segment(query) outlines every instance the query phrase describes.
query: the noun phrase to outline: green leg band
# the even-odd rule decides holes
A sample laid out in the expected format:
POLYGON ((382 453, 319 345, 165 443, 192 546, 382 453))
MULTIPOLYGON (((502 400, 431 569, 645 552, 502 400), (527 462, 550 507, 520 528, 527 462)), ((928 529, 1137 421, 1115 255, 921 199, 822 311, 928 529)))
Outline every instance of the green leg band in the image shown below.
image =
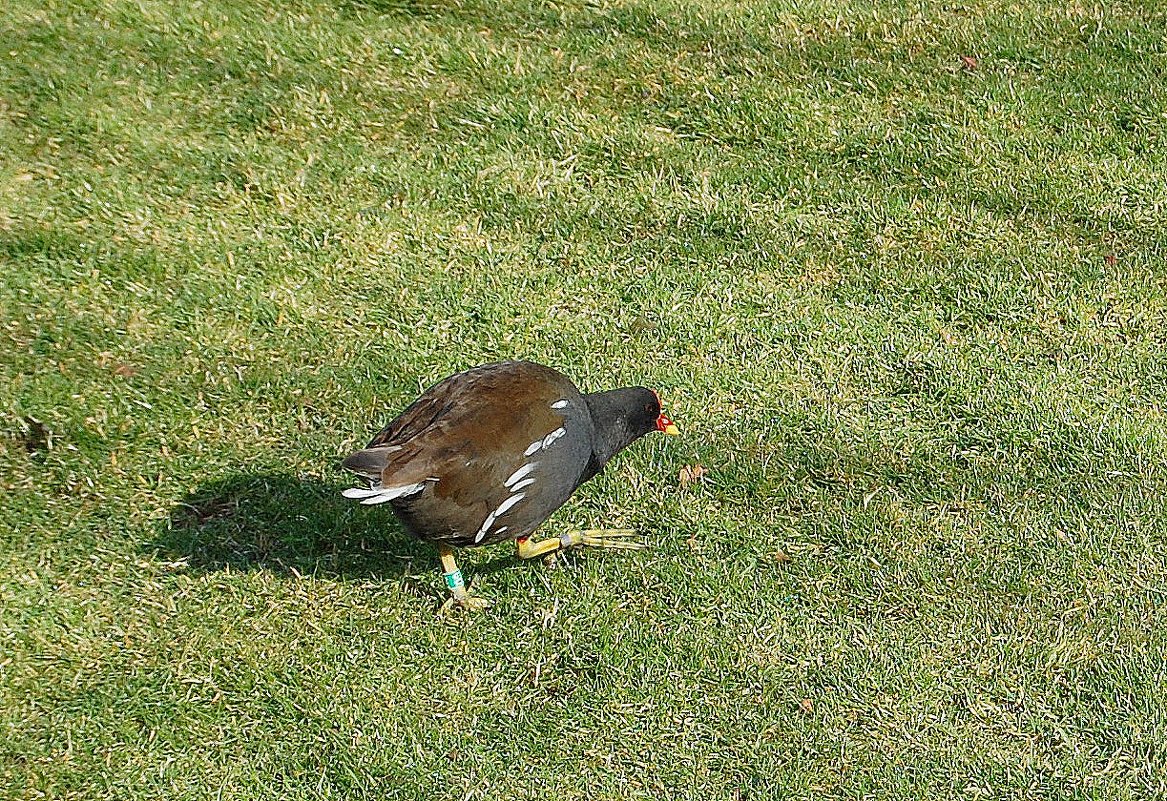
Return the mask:
POLYGON ((456 570, 450 573, 445 573, 444 575, 447 586, 450 590, 456 593, 465 588, 463 577, 461 571, 456 569, 456 570))

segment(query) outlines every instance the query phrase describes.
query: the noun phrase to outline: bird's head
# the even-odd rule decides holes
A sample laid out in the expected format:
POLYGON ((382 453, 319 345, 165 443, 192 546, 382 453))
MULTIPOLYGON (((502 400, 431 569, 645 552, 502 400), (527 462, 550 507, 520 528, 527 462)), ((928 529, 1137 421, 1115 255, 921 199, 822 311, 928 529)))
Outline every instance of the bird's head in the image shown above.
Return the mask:
POLYGON ((653 417, 654 421, 653 425, 656 430, 671 436, 676 436, 681 433, 675 423, 662 412, 662 404, 658 393, 654 390, 650 390, 654 402, 651 404, 646 404, 646 411, 649 417, 653 417))

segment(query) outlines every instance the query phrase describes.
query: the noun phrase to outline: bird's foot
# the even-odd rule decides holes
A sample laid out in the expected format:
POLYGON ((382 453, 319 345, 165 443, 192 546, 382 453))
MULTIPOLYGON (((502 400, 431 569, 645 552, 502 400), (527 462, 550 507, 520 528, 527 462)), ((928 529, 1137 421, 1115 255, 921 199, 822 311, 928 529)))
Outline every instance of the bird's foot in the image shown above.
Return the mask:
POLYGON ((443 604, 439 612, 440 615, 444 616, 452 614, 456 610, 463 610, 471 613, 483 611, 491 606, 491 602, 487 599, 466 593, 459 596, 451 595, 443 604))
POLYGON ((610 549, 637 550, 645 548, 645 544, 629 538, 636 537, 636 531, 629 529, 589 529, 563 534, 560 538, 560 550, 586 546, 610 549))
POLYGON ((636 531, 628 529, 589 529, 566 533, 559 537, 533 542, 525 537, 517 540, 517 555, 524 560, 542 556, 546 558, 567 550, 578 547, 593 547, 613 549, 634 550, 644 548, 645 544, 628 538, 636 536, 636 531))
POLYGON ((455 608, 463 609, 469 612, 481 611, 489 606, 489 601, 470 595, 467 589, 461 572, 458 568, 451 548, 443 543, 439 543, 438 547, 443 567, 446 585, 450 592, 450 596, 441 608, 440 614, 446 615, 455 608))

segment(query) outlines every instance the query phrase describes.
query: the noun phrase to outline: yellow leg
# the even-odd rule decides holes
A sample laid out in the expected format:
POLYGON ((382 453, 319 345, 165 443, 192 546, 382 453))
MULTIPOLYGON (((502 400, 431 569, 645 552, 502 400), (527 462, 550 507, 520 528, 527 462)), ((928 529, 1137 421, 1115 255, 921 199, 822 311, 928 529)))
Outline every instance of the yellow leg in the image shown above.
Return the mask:
POLYGON ((455 605, 471 611, 477 611, 485 608, 490 605, 486 600, 470 596, 466 589, 462 575, 455 562, 453 551, 450 547, 439 543, 438 547, 446 583, 451 592, 451 597, 443 604, 442 611, 447 611, 455 605))
POLYGON ((627 538, 634 536, 636 532, 628 529, 589 529, 565 534, 560 537, 533 542, 526 538, 516 540, 516 551, 519 558, 528 559, 553 553, 575 547, 584 546, 631 550, 644 548, 644 544, 627 538))

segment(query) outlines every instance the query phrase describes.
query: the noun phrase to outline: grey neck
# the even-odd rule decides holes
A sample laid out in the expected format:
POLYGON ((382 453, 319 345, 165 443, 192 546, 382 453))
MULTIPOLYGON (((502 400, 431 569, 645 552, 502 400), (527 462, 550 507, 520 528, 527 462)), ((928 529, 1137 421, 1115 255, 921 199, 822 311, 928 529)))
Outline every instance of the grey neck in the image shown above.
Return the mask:
POLYGON ((634 441, 649 431, 638 429, 631 416, 640 408, 644 389, 632 387, 585 395, 584 400, 589 409, 594 426, 593 453, 588 476, 599 472, 610 459, 634 441))

